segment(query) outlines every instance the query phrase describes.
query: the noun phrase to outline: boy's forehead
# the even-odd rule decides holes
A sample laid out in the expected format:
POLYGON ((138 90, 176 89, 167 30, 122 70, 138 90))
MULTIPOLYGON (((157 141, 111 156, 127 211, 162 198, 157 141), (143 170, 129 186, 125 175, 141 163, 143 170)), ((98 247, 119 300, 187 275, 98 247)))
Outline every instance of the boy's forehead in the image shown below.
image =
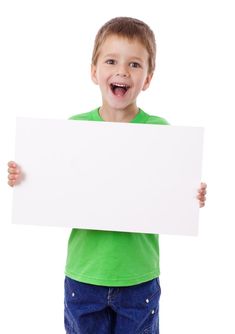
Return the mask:
POLYGON ((141 44, 144 48, 144 46, 141 42, 141 40, 137 37, 129 37, 116 34, 109 34, 103 39, 103 43, 101 45, 105 43, 107 44, 110 43, 125 43, 132 44, 136 43, 141 44))
POLYGON ((140 51, 142 51, 142 53, 148 53, 146 48, 141 41, 137 38, 130 38, 122 36, 111 34, 113 35, 108 35, 103 41, 100 46, 100 51, 107 52, 111 51, 112 52, 119 53, 123 51, 123 49, 119 47, 120 48, 117 48, 117 44, 119 46, 123 45, 124 46, 126 45, 130 51, 133 50, 140 51))

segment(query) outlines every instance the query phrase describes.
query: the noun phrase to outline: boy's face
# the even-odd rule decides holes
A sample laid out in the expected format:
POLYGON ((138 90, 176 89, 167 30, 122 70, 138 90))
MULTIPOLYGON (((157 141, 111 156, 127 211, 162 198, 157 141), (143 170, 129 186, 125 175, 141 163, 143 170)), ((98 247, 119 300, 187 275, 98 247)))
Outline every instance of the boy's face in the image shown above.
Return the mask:
POLYGON ((129 40, 126 38, 121 38, 115 35, 110 35, 104 42, 101 47, 96 65, 92 65, 91 71, 91 75, 93 82, 99 85, 101 91, 103 102, 103 107, 106 107, 120 110, 135 106, 137 97, 142 90, 146 90, 149 86, 153 74, 148 74, 148 53, 145 47, 137 40, 129 40))

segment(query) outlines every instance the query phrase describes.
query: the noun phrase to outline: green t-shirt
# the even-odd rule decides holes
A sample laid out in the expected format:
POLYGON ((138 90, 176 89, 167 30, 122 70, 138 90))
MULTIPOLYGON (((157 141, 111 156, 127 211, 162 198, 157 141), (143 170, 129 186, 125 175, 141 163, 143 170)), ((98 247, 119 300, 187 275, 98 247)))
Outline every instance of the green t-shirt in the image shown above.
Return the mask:
MULTIPOLYGON (((65 275, 75 280, 86 283, 105 286, 130 286, 145 282, 159 276, 160 272, 159 265, 159 250, 158 235, 152 234, 106 231, 95 230, 73 229, 70 236, 68 244, 67 263, 66 261, 65 275)), ((138 113, 130 123, 137 123, 156 124, 167 125, 167 121, 159 117, 146 114, 143 110, 139 109, 138 113)), ((99 108, 90 112, 73 116, 69 119, 76 120, 104 121, 99 114, 99 108)))

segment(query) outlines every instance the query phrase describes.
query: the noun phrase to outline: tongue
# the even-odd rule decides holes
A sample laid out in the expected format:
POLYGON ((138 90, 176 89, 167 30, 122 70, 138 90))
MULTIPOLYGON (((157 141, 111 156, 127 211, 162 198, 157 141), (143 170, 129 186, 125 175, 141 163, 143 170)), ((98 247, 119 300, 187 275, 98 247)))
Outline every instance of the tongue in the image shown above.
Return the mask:
POLYGON ((126 89, 121 87, 115 87, 114 92, 115 95, 118 96, 122 96, 126 93, 126 89))

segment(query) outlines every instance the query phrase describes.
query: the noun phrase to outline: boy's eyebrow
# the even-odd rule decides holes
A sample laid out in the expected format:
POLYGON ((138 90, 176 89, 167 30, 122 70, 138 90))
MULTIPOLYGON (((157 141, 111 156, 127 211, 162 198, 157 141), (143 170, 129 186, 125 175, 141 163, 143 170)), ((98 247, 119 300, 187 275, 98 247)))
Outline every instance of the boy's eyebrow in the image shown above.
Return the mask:
POLYGON ((108 57, 112 58, 113 57, 114 58, 118 56, 119 55, 112 53, 108 53, 110 54, 104 54, 104 57, 108 57))
MULTIPOLYGON (((106 58, 117 58, 118 56, 118 54, 112 53, 108 54, 106 54, 105 53, 104 58, 108 57, 106 58)), ((131 57, 127 57, 133 60, 137 60, 141 62, 143 61, 143 59, 137 56, 129 56, 131 57)))

